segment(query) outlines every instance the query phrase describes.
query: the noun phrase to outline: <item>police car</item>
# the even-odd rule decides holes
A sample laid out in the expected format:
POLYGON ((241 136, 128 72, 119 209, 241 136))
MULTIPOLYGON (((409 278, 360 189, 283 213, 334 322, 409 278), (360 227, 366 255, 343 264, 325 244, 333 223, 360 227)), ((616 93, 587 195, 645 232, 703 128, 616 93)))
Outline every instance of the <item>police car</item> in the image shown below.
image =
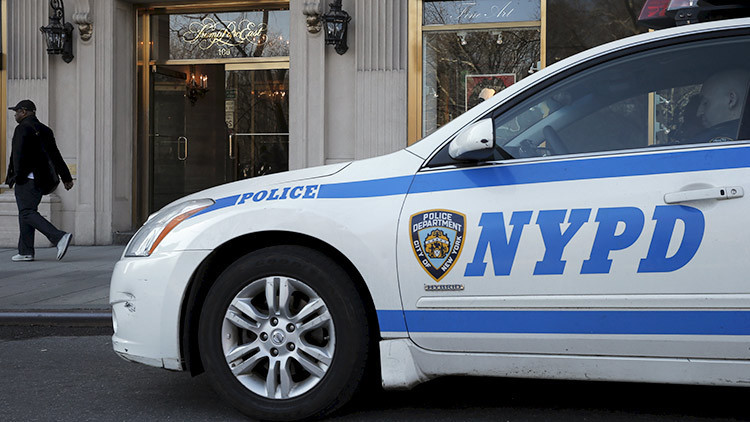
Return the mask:
MULTIPOLYGON (((410 147, 383 157, 272 175, 216 187, 181 199, 153 215, 135 235, 113 273, 110 296, 114 324, 113 349, 125 359, 167 369, 206 372, 215 390, 243 412, 255 418, 285 420, 326 414, 346 403, 371 367, 387 389, 409 388, 436 377, 458 374, 517 377, 724 385, 750 384, 750 246, 747 219, 750 203, 750 114, 748 104, 750 19, 742 18, 677 26, 617 41, 573 56, 516 83, 410 147)), ((642 18, 656 26, 690 22, 706 14, 694 0, 647 3, 642 18)), ((723 1, 712 5, 730 15, 737 12, 723 1)))

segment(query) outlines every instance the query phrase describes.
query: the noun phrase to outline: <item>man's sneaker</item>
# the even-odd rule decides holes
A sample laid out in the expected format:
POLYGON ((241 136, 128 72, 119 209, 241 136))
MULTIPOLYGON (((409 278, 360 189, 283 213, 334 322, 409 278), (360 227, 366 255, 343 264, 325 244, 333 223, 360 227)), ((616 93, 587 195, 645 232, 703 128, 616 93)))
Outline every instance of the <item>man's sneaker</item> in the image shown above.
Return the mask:
POLYGON ((72 235, 71 233, 66 233, 57 244, 57 260, 61 260, 64 256, 65 255, 69 245, 72 235))
POLYGON ((12 261, 17 262, 30 261, 34 261, 34 256, 32 255, 27 255, 15 254, 11 259, 12 261))

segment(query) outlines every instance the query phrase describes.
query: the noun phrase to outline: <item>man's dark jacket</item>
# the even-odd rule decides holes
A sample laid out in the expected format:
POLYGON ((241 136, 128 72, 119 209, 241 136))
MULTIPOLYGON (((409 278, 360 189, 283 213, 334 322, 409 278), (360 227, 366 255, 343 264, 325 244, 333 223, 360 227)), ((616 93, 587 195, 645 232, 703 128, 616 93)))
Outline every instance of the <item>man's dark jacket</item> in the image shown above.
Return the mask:
POLYGON ((57 147, 53 132, 50 128, 40 122, 34 114, 23 119, 15 129, 12 141, 12 149, 6 182, 11 187, 17 183, 22 184, 26 182, 28 174, 33 172, 35 185, 44 193, 48 193, 55 189, 58 182, 55 181, 53 172, 59 175, 63 182, 67 183, 72 181, 71 175, 57 147), (54 168, 50 170, 50 162, 54 168))

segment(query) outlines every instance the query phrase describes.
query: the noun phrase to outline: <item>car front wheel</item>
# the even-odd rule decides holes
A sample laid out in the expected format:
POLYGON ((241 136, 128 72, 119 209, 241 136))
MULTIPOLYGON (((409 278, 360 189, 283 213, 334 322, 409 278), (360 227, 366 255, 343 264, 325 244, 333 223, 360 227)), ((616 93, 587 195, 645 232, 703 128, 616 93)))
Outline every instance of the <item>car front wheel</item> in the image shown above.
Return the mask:
POLYGON ((316 251, 298 246, 277 246, 260 250, 244 256, 224 271, 208 293, 199 323, 199 346, 203 363, 214 389, 244 413, 253 418, 271 420, 295 420, 330 413, 346 403, 355 391, 363 375, 366 364, 368 347, 368 325, 362 301, 351 279, 333 260, 316 251))

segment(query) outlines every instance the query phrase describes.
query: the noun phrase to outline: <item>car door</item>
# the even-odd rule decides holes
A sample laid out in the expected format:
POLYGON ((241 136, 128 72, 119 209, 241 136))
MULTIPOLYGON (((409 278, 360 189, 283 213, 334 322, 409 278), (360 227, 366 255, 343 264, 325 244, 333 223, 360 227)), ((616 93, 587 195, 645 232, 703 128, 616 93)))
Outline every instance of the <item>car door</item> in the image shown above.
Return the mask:
POLYGON ((503 105, 476 125, 491 123, 495 141, 494 157, 458 161, 449 157, 447 145, 430 160, 416 176, 405 201, 399 224, 397 254, 406 328, 414 342, 423 348, 444 351, 660 357, 749 358, 750 304, 747 215, 750 174, 750 143, 745 130, 740 131, 750 77, 742 62, 750 51, 750 37, 745 33, 718 32, 636 47, 572 68, 545 87, 532 87, 503 105), (723 122, 706 118, 710 103, 722 102, 723 122), (717 94, 711 83, 739 77, 730 96, 724 83, 717 94))

